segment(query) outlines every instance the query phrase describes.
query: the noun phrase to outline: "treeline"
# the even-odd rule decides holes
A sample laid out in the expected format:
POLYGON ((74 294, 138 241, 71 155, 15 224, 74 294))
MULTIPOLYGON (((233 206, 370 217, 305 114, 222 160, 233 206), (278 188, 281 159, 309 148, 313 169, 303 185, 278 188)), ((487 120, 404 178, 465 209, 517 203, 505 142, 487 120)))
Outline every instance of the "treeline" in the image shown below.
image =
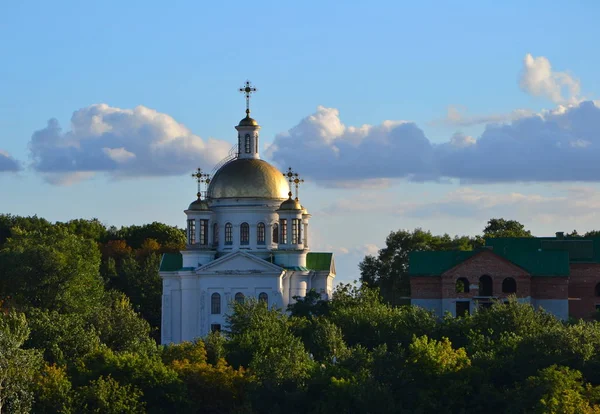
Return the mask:
POLYGON ((255 301, 231 304, 226 331, 180 345, 158 346, 153 337, 157 331, 149 321, 160 316, 160 280, 157 273, 159 252, 179 249, 184 240, 181 230, 157 223, 140 227, 107 228, 95 220, 77 220, 66 223, 50 223, 42 219, 0 216, 0 412, 19 413, 332 413, 464 412, 517 413, 527 412, 600 413, 600 325, 596 322, 561 322, 550 315, 514 301, 458 319, 437 319, 424 309, 408 306, 394 307, 381 298, 376 288, 339 286, 328 303, 313 291, 284 313, 255 301), (153 311, 145 310, 146 303, 157 308, 153 311))

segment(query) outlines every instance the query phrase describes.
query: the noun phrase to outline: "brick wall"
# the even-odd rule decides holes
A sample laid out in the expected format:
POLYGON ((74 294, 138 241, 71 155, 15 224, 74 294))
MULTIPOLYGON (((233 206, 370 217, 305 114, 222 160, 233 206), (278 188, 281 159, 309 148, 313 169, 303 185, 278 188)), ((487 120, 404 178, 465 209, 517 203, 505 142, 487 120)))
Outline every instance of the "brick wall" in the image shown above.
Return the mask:
POLYGON ((493 296, 502 297, 510 295, 502 292, 502 283, 505 278, 512 277, 516 282, 517 292, 516 297, 527 297, 531 295, 531 278, 528 272, 521 268, 509 262, 505 259, 489 251, 483 251, 444 273, 442 276, 441 294, 443 298, 471 298, 479 295, 479 278, 483 275, 488 275, 492 278, 493 286, 493 296), (467 293, 456 293, 456 280, 461 277, 468 279, 470 286, 470 291, 467 293))
POLYGON ((441 298, 441 281, 440 277, 431 276, 426 276, 422 277, 410 277, 411 293, 411 298, 416 299, 437 299, 441 298))
POLYGON ((532 280, 532 297, 536 299, 567 299, 569 296, 569 277, 534 277, 532 280))
POLYGON ((596 263, 591 263, 587 264, 571 264, 570 268, 571 270, 570 281, 568 290, 569 302, 569 314, 573 317, 589 319, 591 315, 595 312, 596 304, 600 305, 600 297, 595 297, 595 287, 600 281, 600 264, 596 263))

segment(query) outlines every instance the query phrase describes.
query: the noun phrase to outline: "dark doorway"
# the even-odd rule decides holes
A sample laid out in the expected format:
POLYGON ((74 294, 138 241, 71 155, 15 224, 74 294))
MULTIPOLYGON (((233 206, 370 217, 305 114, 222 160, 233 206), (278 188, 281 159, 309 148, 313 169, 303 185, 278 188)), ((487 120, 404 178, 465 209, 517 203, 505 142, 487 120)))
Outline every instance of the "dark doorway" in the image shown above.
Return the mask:
POLYGON ((479 282, 479 296, 492 296, 493 294, 493 285, 492 278, 488 275, 484 275, 480 277, 479 282))
POLYGON ((456 317, 462 317, 466 316, 470 314, 470 302, 468 301, 457 301, 456 304, 456 317))

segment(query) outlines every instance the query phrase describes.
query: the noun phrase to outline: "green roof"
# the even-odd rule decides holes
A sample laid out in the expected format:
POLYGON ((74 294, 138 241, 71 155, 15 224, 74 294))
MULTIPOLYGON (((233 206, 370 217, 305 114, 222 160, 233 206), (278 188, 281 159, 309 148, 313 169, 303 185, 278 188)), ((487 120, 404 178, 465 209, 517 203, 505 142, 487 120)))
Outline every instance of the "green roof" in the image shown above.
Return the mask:
POLYGON ((183 262, 181 253, 167 253, 163 254, 160 266, 160 271, 167 272, 181 270, 183 266, 183 262))
POLYGON ((527 271, 533 276, 553 276, 564 277, 569 276, 570 272, 569 261, 569 254, 565 251, 537 251, 531 252, 523 251, 521 252, 512 252, 505 255, 499 254, 511 262, 521 267, 527 271))
POLYGON ((306 267, 311 270, 318 270, 316 271, 322 270, 327 271, 331 270, 332 261, 333 259, 333 253, 326 253, 308 252, 306 260, 306 267))
POLYGON ((552 237, 522 238, 494 238, 486 239, 486 246, 493 246, 493 251, 500 255, 526 251, 530 252, 539 251, 560 251, 567 252, 569 257, 569 261, 573 263, 589 263, 591 262, 600 263, 600 238, 594 237, 595 238, 572 237, 565 236, 561 238, 552 237))
POLYGON ((478 252, 472 251, 460 251, 417 251, 409 253, 409 275, 420 276, 438 276, 462 262, 471 257, 478 252))

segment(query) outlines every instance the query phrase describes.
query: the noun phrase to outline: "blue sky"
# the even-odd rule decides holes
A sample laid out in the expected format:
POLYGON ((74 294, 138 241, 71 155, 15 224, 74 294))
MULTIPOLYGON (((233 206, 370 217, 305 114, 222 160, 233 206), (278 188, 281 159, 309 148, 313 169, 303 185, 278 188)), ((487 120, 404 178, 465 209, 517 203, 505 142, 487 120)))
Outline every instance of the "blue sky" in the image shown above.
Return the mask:
POLYGON ((79 217, 97 217, 108 224, 123 225, 156 220, 183 226, 183 210, 194 197, 195 187, 187 172, 197 165, 210 170, 221 151, 234 144, 235 126, 244 113, 244 100, 235 90, 248 78, 260 88, 253 100, 253 116, 260 122, 264 156, 282 168, 290 164, 306 177, 301 199, 313 215, 313 247, 336 251, 340 281, 358 278, 357 262, 368 252, 375 252, 391 229, 423 227, 437 233, 477 234, 490 216, 518 219, 539 235, 576 228, 580 231, 600 228, 597 160, 600 144, 600 116, 593 101, 600 98, 597 2, 504 1, 422 2, 268 2, 118 1, 86 2, 4 1, 0 3, 0 143, 0 211, 63 220, 79 217), (184 136, 167 144, 159 155, 151 141, 184 136), (120 132, 120 139, 102 133, 107 125, 120 132), (80 154, 64 148, 76 142, 80 154), (129 144, 127 132, 136 127, 129 144), (92 119, 105 119, 99 128, 92 119))

